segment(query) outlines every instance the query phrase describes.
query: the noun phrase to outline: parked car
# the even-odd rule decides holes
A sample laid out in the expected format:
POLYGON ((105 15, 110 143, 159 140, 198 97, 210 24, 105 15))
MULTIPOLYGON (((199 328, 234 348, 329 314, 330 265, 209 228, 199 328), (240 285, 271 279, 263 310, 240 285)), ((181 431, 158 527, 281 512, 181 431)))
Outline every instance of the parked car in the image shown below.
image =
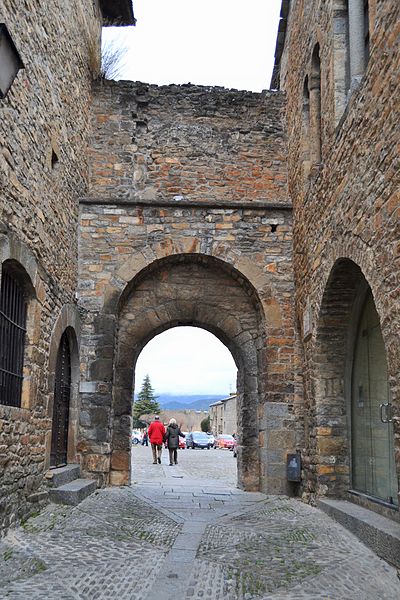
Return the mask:
POLYGON ((179 437, 179 449, 185 449, 186 447, 186 443, 185 438, 179 437))
POLYGON ((221 434, 223 435, 218 435, 215 441, 214 447, 216 448, 233 450, 235 443, 235 438, 231 435, 221 434))
POLYGON ((213 446, 215 442, 215 438, 213 434, 211 433, 207 433, 207 435, 212 446, 213 446))
POLYGON ((138 430, 132 430, 132 442, 135 446, 136 445, 142 442, 143 436, 142 432, 141 432, 138 430))
POLYGON ((212 446, 206 433, 200 432, 190 432, 186 437, 186 447, 193 449, 197 447, 202 449, 206 448, 208 449, 212 446))

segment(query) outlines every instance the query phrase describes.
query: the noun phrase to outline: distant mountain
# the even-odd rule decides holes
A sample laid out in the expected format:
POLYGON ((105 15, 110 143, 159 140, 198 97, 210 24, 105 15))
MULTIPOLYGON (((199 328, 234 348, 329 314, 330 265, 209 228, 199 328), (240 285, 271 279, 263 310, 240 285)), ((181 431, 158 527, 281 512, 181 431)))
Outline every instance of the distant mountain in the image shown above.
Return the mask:
POLYGON ((227 397, 229 394, 223 395, 183 395, 159 394, 157 399, 160 405, 163 409, 176 410, 183 410, 187 409, 196 410, 208 410, 210 404, 227 397))

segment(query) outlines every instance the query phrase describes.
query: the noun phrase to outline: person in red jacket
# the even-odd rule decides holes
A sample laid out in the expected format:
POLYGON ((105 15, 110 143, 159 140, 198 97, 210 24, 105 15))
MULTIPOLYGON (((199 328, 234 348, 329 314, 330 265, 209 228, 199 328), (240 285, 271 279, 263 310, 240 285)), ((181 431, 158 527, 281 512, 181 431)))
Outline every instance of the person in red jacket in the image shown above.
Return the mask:
POLYGON ((158 415, 155 415, 154 420, 150 425, 148 429, 148 434, 151 445, 153 457, 153 464, 161 463, 162 448, 165 434, 165 429, 164 425, 160 421, 158 415))

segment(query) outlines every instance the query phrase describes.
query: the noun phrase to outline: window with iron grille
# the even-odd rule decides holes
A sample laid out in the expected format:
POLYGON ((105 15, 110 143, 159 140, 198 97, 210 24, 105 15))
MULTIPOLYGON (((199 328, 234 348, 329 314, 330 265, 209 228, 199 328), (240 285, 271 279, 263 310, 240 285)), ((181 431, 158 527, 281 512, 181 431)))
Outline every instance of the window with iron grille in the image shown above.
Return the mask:
POLYGON ((26 321, 27 305, 22 287, 17 278, 3 264, 0 287, 0 404, 19 407, 21 403, 21 397, 23 377, 24 349, 26 330, 26 321))

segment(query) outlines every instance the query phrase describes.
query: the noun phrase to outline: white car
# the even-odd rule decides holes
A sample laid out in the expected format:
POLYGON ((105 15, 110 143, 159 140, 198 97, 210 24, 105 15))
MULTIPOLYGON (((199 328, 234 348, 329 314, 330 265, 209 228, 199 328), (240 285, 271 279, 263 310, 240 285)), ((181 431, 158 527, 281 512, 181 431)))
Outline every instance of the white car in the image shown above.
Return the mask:
POLYGON ((143 436, 142 432, 141 432, 138 430, 133 430, 132 433, 132 442, 135 446, 136 445, 142 442, 143 436))
POLYGON ((213 434, 211 433, 207 433, 208 438, 209 436, 210 444, 213 445, 214 445, 215 441, 215 438, 213 434))

